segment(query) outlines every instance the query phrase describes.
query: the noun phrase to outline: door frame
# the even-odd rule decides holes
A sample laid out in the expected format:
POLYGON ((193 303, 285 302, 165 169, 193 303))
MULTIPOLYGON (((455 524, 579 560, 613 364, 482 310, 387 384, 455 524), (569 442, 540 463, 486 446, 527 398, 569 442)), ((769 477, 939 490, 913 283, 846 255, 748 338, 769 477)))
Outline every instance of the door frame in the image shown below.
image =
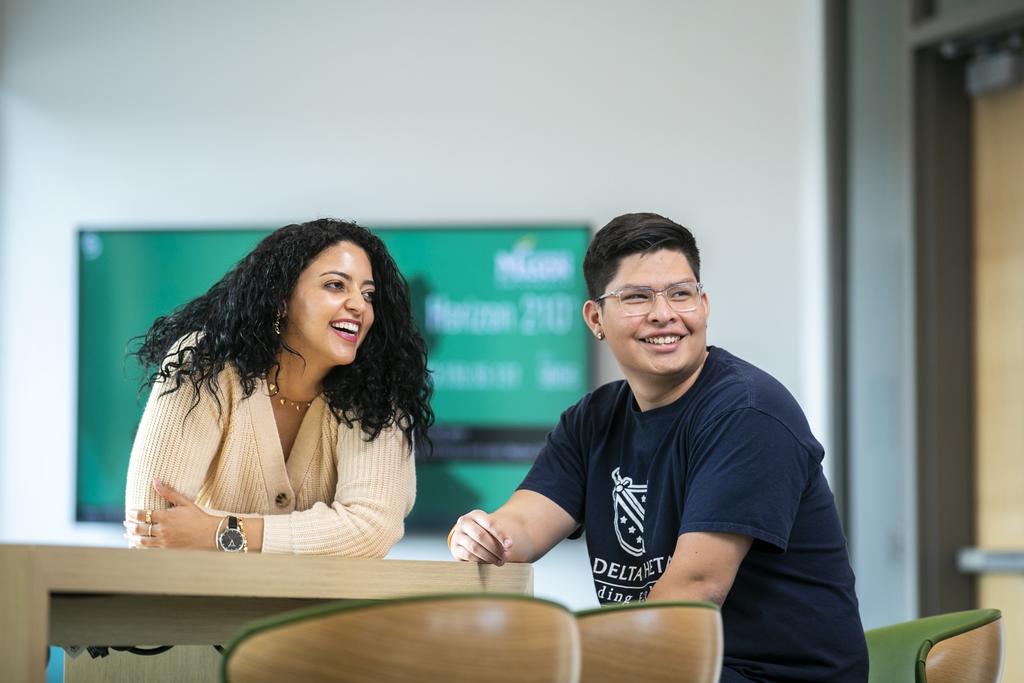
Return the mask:
POLYGON ((913 213, 915 256, 914 279, 917 425, 917 524, 920 614, 927 615, 973 608, 975 601, 975 580, 957 570, 956 557, 959 549, 975 545, 975 486, 973 334, 972 315, 973 287, 972 104, 965 87, 964 58, 945 58, 939 49, 950 41, 970 41, 1024 26, 1024 0, 984 0, 937 16, 930 0, 911 0, 907 46, 911 62, 913 213), (947 287, 951 279, 965 283, 963 287, 947 287), (935 293, 943 291, 941 304, 935 293))

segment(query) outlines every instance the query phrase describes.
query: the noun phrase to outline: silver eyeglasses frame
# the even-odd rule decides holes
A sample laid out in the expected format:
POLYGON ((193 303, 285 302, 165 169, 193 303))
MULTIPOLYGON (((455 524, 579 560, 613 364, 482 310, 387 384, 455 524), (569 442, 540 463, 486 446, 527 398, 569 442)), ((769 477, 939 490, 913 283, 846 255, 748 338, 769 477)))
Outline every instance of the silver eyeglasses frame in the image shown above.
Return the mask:
POLYGON ((671 284, 664 288, 659 290, 643 286, 626 286, 614 291, 608 292, 596 298, 595 302, 599 303, 610 297, 615 297, 619 302, 623 316, 632 317, 649 315, 655 304, 657 296, 661 295, 671 309, 678 313, 686 313, 694 311, 698 308, 704 292, 702 282, 680 282, 671 284), (676 307, 667 295, 667 292, 680 287, 686 287, 695 288, 695 303, 685 308, 676 307), (626 312, 631 304, 623 303, 621 295, 625 293, 645 293, 651 295, 644 310, 639 312, 626 312))

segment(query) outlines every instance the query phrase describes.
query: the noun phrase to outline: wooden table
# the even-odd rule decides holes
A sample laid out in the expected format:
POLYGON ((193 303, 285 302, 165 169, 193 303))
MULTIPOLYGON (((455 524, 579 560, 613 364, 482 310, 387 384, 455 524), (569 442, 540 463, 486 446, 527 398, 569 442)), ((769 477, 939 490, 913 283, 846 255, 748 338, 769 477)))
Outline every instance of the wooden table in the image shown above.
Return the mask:
POLYGON ((501 567, 453 562, 363 559, 252 554, 234 555, 204 551, 174 550, 144 551, 104 548, 0 545, 0 659, 3 663, 5 681, 44 681, 47 645, 126 645, 141 644, 195 645, 227 642, 242 623, 283 611, 338 599, 377 599, 428 593, 487 592, 533 594, 533 574, 531 565, 511 564, 501 567))

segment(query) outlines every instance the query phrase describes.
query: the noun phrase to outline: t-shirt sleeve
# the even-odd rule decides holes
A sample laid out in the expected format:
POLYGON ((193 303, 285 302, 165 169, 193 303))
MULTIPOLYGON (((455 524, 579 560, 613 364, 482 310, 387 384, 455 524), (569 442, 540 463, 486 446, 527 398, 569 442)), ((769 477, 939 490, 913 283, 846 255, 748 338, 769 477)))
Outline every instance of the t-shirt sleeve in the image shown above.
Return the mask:
POLYGON ((747 535, 755 539, 755 546, 784 553, 810 471, 811 459, 794 435, 778 420, 756 409, 744 408, 727 413, 712 422, 696 436, 689 453, 683 513, 679 533, 698 532, 727 532, 747 535))
POLYGON ((586 471, 583 454, 585 447, 580 438, 581 405, 577 404, 564 412, 555 428, 547 435, 545 442, 533 465, 518 489, 532 491, 543 495, 564 509, 573 519, 582 524, 584 514, 586 471))

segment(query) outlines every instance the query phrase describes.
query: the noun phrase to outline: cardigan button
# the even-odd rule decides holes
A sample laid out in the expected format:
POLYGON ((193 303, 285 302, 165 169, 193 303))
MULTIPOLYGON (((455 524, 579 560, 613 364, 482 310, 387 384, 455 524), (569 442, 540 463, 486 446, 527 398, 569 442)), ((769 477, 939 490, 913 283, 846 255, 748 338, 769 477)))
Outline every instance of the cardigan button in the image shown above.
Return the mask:
POLYGON ((282 492, 276 495, 275 501, 278 507, 286 507, 288 504, 288 493, 282 492))

